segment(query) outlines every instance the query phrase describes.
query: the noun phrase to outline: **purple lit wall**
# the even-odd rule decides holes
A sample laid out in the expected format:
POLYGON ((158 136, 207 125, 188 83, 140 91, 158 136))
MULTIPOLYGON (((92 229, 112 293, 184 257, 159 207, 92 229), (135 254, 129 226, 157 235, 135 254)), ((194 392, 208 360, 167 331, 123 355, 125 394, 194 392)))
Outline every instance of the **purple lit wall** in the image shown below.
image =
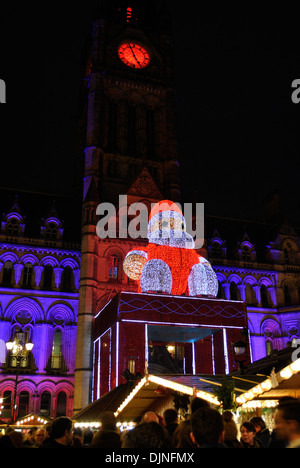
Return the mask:
POLYGON ((14 397, 16 397, 16 410, 14 415, 17 419, 31 413, 52 417, 63 415, 72 416, 73 409, 74 382, 80 266, 80 251, 67 248, 62 241, 63 231, 62 225, 57 217, 50 216, 41 224, 40 239, 29 239, 24 237, 25 220, 16 208, 3 219, 1 226, 0 241, 0 365, 2 366, 0 384, 0 396, 3 400, 0 418, 5 421, 10 422, 12 418, 14 397), (33 344, 33 349, 21 362, 18 374, 18 382, 16 387, 17 364, 14 355, 6 349, 6 343, 19 339, 23 345, 30 340, 33 344))

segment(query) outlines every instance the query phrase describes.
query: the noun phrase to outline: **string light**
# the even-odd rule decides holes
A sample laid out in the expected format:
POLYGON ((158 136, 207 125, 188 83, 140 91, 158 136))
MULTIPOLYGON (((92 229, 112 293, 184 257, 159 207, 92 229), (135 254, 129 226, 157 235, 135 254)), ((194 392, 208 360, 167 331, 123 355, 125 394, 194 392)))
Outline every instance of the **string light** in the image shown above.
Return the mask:
POLYGON ((74 423, 74 427, 79 428, 94 428, 96 429, 101 427, 101 423, 99 422, 94 421, 92 422, 76 422, 74 423))
MULTIPOLYGON (((115 416, 117 417, 132 400, 142 387, 149 382, 151 382, 163 387, 171 389, 185 394, 190 396, 194 396, 194 389, 185 385, 181 384, 177 382, 153 375, 147 375, 147 377, 142 378, 132 391, 125 399, 116 411, 115 416)), ((217 398, 210 394, 204 391, 198 390, 196 392, 196 396, 205 400, 215 405, 219 406, 220 404, 217 398)))
POLYGON ((272 389, 272 387, 277 387, 282 380, 286 380, 288 379, 300 371, 300 358, 299 358, 273 376, 273 386, 271 378, 269 378, 257 385, 247 392, 244 393, 236 398, 236 402, 241 405, 248 403, 256 397, 272 389))
MULTIPOLYGON (((25 425, 29 423, 35 419, 35 418, 34 414, 16 422, 16 425, 19 426, 25 424, 25 425)), ((47 424, 48 421, 45 419, 41 417, 36 417, 36 421, 42 424, 47 424)))
POLYGON ((115 417, 117 417, 119 413, 123 410, 134 397, 138 391, 142 388, 147 381, 147 380, 145 377, 141 379, 141 380, 132 391, 125 399, 116 411, 115 413, 115 417))
MULTIPOLYGON (((167 388, 192 396, 194 395, 194 389, 185 385, 153 375, 149 375, 148 380, 159 385, 161 385, 167 388)), ((200 390, 196 390, 196 396, 205 400, 215 405, 219 406, 221 404, 220 403, 217 398, 210 394, 210 393, 200 390)))
POLYGON ((278 400, 265 400, 261 401, 257 400, 252 400, 242 405, 242 408, 246 409, 265 408, 273 408, 277 406, 278 404, 278 400))

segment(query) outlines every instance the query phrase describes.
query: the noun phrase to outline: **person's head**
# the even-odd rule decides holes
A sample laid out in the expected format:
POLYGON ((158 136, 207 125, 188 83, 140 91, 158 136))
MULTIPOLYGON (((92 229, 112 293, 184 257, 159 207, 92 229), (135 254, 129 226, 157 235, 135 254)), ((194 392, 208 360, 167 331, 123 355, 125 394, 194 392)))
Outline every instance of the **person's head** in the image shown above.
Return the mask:
POLYGON ((275 416, 275 427, 279 438, 284 440, 291 441, 295 439, 300 437, 300 400, 296 399, 292 399, 282 402, 280 402, 276 409, 275 416))
POLYGON ((237 438, 237 434, 238 432, 236 424, 234 420, 232 412, 228 410, 227 410, 222 413, 222 417, 224 426, 224 439, 228 441, 231 441, 236 439, 237 438))
POLYGON ((73 437, 78 437, 76 438, 82 439, 83 437, 83 432, 81 428, 79 427, 77 427, 73 429, 73 437))
POLYGON ((37 427, 34 427, 30 429, 26 435, 26 439, 29 443, 29 444, 33 445, 35 442, 35 436, 37 429, 37 427))
POLYGON ((143 415, 142 422, 154 422, 159 423, 159 419, 156 413, 152 411, 148 411, 143 415))
POLYGON ((253 445, 256 433, 254 425, 251 422, 247 421, 243 423, 240 428, 241 436, 242 441, 246 443, 246 444, 253 445))
POLYGON ((178 413, 176 409, 172 408, 169 408, 163 412, 163 418, 166 424, 178 423, 178 413))
POLYGON ((88 428, 84 430, 83 437, 83 444, 87 446, 88 445, 92 442, 94 433, 93 432, 90 428, 88 428))
POLYGON ((46 431, 44 427, 41 427, 37 429, 35 436, 35 444, 40 447, 46 438, 46 431))
POLYGON ((100 430, 94 434, 93 439, 90 445, 91 448, 121 448, 121 441, 120 434, 115 431, 104 430, 100 430))
POLYGON ((198 397, 196 397, 192 400, 191 405, 191 411, 192 413, 196 411, 198 409, 204 407, 210 407, 210 405, 208 402, 208 401, 198 397))
POLYGON ((265 429, 266 427, 266 425, 264 421, 261 417, 257 416, 250 418, 250 422, 254 425, 256 432, 257 433, 265 429))
POLYGON ((71 419, 65 416, 62 416, 57 418, 52 422, 51 435, 53 439, 64 445, 69 445, 72 441, 73 435, 72 430, 73 424, 71 419))
POLYGON ((105 411, 107 412, 104 412, 101 418, 102 428, 102 430, 115 431, 116 429, 116 418, 114 414, 114 412, 109 411, 105 411))
POLYGON ((207 444, 217 444, 223 442, 224 436, 224 430, 222 417, 218 411, 209 407, 202 407, 197 410, 192 414, 190 419, 191 425, 191 437, 194 442, 199 446, 207 444))
POLYGON ((22 432, 17 431, 13 430, 14 431, 9 432, 8 436, 10 439, 15 449, 16 448, 22 448, 23 438, 22 432))
POLYGON ((72 447, 76 448, 80 448, 83 447, 83 432, 81 428, 77 427, 73 429, 73 434, 72 447))
POLYGON ((148 422, 143 422, 139 424, 132 429, 125 433, 122 438, 122 448, 147 448, 145 449, 154 448, 171 448, 172 446, 167 432, 159 423, 152 421, 148 422))
POLYGON ((187 419, 181 422, 180 422, 175 431, 173 435, 175 446, 177 448, 196 448, 197 446, 192 440, 190 436, 191 431, 190 426, 190 421, 191 420, 187 419))

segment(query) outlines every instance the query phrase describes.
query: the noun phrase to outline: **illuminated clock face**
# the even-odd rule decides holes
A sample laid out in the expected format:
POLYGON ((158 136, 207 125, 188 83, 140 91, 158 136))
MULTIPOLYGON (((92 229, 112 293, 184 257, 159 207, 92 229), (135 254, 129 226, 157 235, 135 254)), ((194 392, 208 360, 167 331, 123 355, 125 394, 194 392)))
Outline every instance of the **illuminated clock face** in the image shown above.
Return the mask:
POLYGON ((148 66, 150 62, 150 55, 146 48, 143 46, 134 42, 129 41, 121 44, 118 49, 118 54, 120 59, 128 66, 136 69, 140 69, 144 68, 148 66))

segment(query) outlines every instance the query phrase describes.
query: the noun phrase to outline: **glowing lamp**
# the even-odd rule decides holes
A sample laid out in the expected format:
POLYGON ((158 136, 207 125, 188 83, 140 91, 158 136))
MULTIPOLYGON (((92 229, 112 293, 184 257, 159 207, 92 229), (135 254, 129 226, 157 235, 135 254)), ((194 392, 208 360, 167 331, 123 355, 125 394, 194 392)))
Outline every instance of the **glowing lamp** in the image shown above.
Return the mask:
POLYGON ((32 349, 34 345, 32 342, 28 342, 25 344, 26 350, 30 352, 32 349))
POLYGON ((8 351, 11 351, 12 350, 14 346, 14 342, 12 341, 10 341, 6 343, 6 347, 8 351))
POLYGON ((263 381, 261 384, 262 389, 265 391, 267 391, 271 389, 272 385, 270 379, 266 379, 268 380, 263 381))
POLYGON ((293 371, 293 372, 297 372, 300 371, 300 359, 297 359, 297 360, 293 362, 290 366, 293 371))
POLYGON ((291 370, 288 365, 288 367, 287 367, 280 372, 280 376, 284 379, 289 379, 293 374, 292 370, 291 370))
POLYGON ((240 340, 236 341, 238 342, 233 343, 233 345, 234 353, 239 356, 240 355, 244 354, 246 350, 246 345, 244 341, 240 340))

